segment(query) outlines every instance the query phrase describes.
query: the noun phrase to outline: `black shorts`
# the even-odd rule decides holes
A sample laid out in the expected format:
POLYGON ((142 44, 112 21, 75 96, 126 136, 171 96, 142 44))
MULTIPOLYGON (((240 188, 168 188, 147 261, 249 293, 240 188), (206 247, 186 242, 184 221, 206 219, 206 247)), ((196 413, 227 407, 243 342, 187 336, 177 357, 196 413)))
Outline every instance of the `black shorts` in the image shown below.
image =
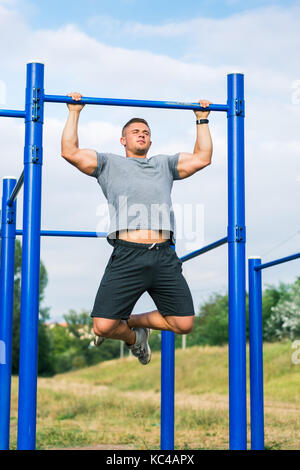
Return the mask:
POLYGON ((98 317, 127 320, 130 316, 136 303, 143 293, 147 291, 153 300, 160 314, 164 316, 170 315, 177 316, 191 316, 195 315, 193 302, 190 290, 182 272, 182 263, 176 254, 169 241, 152 244, 145 244, 116 239, 113 251, 107 265, 96 296, 91 316, 98 317))

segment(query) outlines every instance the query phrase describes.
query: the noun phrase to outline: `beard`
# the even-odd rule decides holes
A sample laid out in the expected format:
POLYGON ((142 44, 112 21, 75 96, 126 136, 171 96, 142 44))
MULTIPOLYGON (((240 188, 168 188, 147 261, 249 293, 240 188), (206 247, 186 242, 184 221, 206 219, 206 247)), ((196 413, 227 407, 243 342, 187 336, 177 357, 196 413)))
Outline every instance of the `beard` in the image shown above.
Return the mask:
POLYGON ((147 151, 144 149, 135 149, 135 152, 134 153, 139 156, 146 155, 147 151))
POLYGON ((136 147, 134 150, 134 154, 138 155, 139 156, 146 155, 149 149, 150 148, 147 148, 143 147, 145 148, 136 147))

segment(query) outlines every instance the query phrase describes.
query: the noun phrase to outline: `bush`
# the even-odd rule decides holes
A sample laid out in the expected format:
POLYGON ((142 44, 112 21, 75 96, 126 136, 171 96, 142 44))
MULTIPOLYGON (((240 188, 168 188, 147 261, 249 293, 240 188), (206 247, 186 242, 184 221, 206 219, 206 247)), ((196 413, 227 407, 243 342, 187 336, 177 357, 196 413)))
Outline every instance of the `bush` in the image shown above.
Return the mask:
POLYGON ((271 308, 272 312, 265 326, 265 338, 270 341, 287 338, 293 341, 295 339, 300 338, 300 276, 293 285, 288 290, 282 298, 278 301, 277 305, 271 308))

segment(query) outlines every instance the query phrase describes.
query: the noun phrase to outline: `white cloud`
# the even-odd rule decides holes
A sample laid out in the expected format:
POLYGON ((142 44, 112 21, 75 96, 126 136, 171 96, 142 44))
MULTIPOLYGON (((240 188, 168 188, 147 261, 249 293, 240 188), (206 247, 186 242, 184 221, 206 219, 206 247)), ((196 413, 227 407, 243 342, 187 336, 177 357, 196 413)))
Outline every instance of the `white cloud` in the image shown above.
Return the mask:
MULTIPOLYGON (((183 60, 193 63, 199 63, 228 68, 223 71, 229 73, 236 68, 247 74, 247 83, 256 88, 260 92, 265 89, 265 81, 268 80, 268 90, 275 93, 282 92, 290 87, 288 72, 294 72, 299 69, 297 60, 300 41, 298 32, 300 27, 300 7, 296 5, 289 8, 282 8, 274 6, 258 8, 234 14, 225 18, 195 18, 184 21, 170 22, 154 25, 135 22, 124 22, 105 16, 96 16, 89 19, 89 26, 95 26, 107 36, 112 35, 122 38, 136 38, 138 44, 143 44, 142 39, 151 38, 156 42, 159 38, 163 41, 181 39, 181 47, 185 46, 185 51, 182 56, 183 60)), ((168 42, 162 42, 162 47, 167 48, 168 42)), ((172 50, 172 42, 170 42, 170 50, 172 50)), ((300 77, 293 77, 294 81, 300 77)))

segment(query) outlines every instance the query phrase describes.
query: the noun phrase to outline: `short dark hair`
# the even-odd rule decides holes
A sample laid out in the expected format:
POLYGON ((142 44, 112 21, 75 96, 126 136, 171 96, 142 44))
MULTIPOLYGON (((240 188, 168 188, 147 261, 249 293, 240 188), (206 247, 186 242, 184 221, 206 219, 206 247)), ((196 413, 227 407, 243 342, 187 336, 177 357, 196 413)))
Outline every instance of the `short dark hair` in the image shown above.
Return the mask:
POLYGON ((124 132, 126 128, 130 125, 134 123, 142 123, 146 125, 149 129, 150 131, 150 127, 148 123, 145 119, 141 118, 132 118, 123 126, 122 133, 122 137, 124 134, 124 132))

